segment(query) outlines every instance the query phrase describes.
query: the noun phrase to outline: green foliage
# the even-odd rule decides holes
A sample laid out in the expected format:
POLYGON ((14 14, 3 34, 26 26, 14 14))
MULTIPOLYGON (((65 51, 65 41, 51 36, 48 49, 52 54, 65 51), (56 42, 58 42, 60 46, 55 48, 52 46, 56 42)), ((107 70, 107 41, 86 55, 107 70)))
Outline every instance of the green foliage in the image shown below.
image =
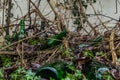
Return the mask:
POLYGON ((11 76, 11 79, 17 80, 18 78, 18 80, 22 78, 20 77, 24 76, 20 74, 25 74, 25 70, 23 68, 19 68, 16 70, 12 73, 11 72, 10 78, 11 76))
POLYGON ((96 77, 100 80, 114 80, 113 76, 109 73, 109 68, 105 67, 102 67, 98 69, 96 73, 96 77))
POLYGON ((72 8, 72 13, 74 17, 77 17, 74 21, 73 23, 77 26, 77 30, 81 30, 82 28, 80 20, 81 21, 80 15, 81 16, 78 5, 77 6, 77 1, 74 1, 72 8))
POLYGON ((114 80, 113 76, 110 74, 109 69, 106 64, 101 63, 95 60, 92 60, 90 61, 85 64, 84 71, 83 71, 85 75, 88 80, 114 80))
POLYGON ((2 63, 2 64, 4 67, 8 67, 11 66, 12 63, 11 58, 4 55, 2 55, 0 56, 2 63))
POLYGON ((26 70, 23 68, 20 67, 12 73, 10 74, 11 80, 33 80, 34 77, 34 80, 39 80, 39 76, 38 78, 33 76, 36 74, 30 70, 26 70))
POLYGON ((40 44, 40 42, 39 38, 32 38, 34 39, 30 39, 29 42, 30 45, 37 45, 39 42, 40 44))
POLYGON ((4 75, 3 74, 3 70, 4 69, 0 68, 0 80, 3 79, 4 75))
MULTIPOLYGON (((83 71, 76 69, 74 68, 76 67, 74 67, 72 62, 68 64, 64 63, 63 61, 63 64, 60 60, 60 62, 56 62, 49 64, 44 65, 46 66, 42 66, 44 67, 48 66, 54 68, 53 72, 54 71, 56 71, 56 75, 57 74, 59 78, 58 79, 54 78, 56 79, 52 79, 52 77, 50 77, 50 80, 94 80, 98 79, 103 80, 115 80, 111 74, 109 73, 109 69, 107 68, 105 64, 102 64, 93 60, 94 61, 89 61, 92 63, 85 63, 88 64, 84 66, 86 66, 85 69, 86 71, 84 73, 86 78, 83 77, 83 71), (62 76, 63 75, 65 76, 62 76)), ((33 80, 34 77, 34 80, 39 80, 40 78, 40 76, 37 76, 36 78, 35 74, 37 74, 33 72, 29 69, 30 70, 24 70, 26 69, 20 67, 18 68, 13 72, 9 75, 10 79, 13 80, 33 80)), ((4 60, 4 65, 8 65, 8 63, 10 67, 11 60, 12 59, 10 59, 5 56, 1 56, 1 60, 4 60)), ((88 51, 86 51, 85 55, 90 56, 92 59, 93 57, 93 55, 90 55, 93 53, 90 51, 86 52, 88 51)), ((3 71, 4 70, 0 69, 0 78, 3 78, 3 71)), ((47 71, 46 76, 50 76, 47 73, 49 72, 47 71)), ((45 73, 46 71, 42 72, 45 73)), ((50 67, 49 71, 51 69, 50 67)), ((54 75, 55 77, 55 74, 54 75)))
POLYGON ((67 50, 63 50, 62 55, 65 56, 66 56, 70 55, 69 52, 68 48, 67 50))
MULTIPOLYGON (((18 68, 13 72, 10 74, 9 75, 9 79, 12 80, 33 80, 33 77, 35 79, 34 80, 40 80, 40 78, 38 77, 34 77, 35 76, 35 73, 30 70, 25 70, 24 68, 20 67, 18 68)), ((4 69, 0 68, 0 80, 4 80, 3 70, 4 69)))
MULTIPOLYGON (((74 23, 77 28, 76 30, 78 31, 82 29, 82 23, 83 25, 86 21, 84 17, 82 12, 81 11, 80 7, 79 0, 78 1, 76 0, 72 0, 73 2, 72 9, 72 13, 75 18, 76 16, 76 19, 74 19, 74 23)), ((88 5, 96 2, 96 0, 81 0, 81 3, 84 9, 87 9, 88 5)))
POLYGON ((77 79, 81 79, 82 78, 82 74, 81 70, 76 70, 75 72, 75 76, 77 79))
POLYGON ((66 57, 70 59, 71 60, 73 60, 74 56, 73 55, 75 54, 71 53, 75 50, 73 48, 69 49, 71 48, 65 49, 65 48, 62 44, 59 49, 61 52, 62 57, 66 57))
POLYGON ((54 79, 50 77, 50 80, 56 80, 54 79))
POLYGON ((57 62, 50 64, 49 64, 40 68, 41 69, 37 72, 40 72, 36 74, 38 75, 36 76, 45 75, 44 78, 49 76, 50 78, 50 80, 82 80, 80 79, 85 80, 85 78, 83 78, 83 74, 81 70, 75 69, 75 66, 74 68, 73 63, 65 64, 66 63, 59 61, 61 62, 55 63, 57 62), (57 77, 60 77, 58 78, 54 78, 52 75, 51 78, 48 70, 49 67, 49 70, 54 70, 52 72, 56 73, 54 75, 55 77, 57 73, 57 77), (43 70, 44 68, 44 70, 42 73, 39 71, 43 70))
POLYGON ((94 55, 92 51, 88 50, 89 51, 84 51, 83 53, 86 57, 90 57, 92 60, 94 57, 94 55))
POLYGON ((73 74, 67 73, 66 77, 64 78, 61 79, 63 80, 83 80, 85 78, 82 78, 82 74, 81 70, 75 70, 74 68, 75 73, 73 74))
POLYGON ((115 80, 112 75, 108 72, 104 72, 102 75, 102 80, 115 80))

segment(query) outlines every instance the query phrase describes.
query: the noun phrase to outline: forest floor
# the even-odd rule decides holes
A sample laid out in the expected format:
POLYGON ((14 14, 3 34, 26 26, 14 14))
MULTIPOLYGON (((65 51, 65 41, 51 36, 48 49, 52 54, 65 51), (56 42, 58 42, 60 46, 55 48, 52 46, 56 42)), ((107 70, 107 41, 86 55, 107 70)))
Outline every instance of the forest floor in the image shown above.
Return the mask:
MULTIPOLYGON (((73 70, 75 72, 70 73, 69 75, 67 74, 65 78, 63 80, 110 80, 119 80, 120 78, 120 63, 119 59, 120 53, 120 36, 115 35, 113 30, 103 36, 99 36, 81 35, 82 34, 72 32, 68 32, 66 37, 63 37, 63 39, 57 41, 61 44, 41 49, 45 45, 44 42, 48 39, 47 37, 42 38, 37 36, 32 38, 26 38, 15 42, 9 43, 2 45, 0 53, 0 80, 33 80, 33 78, 40 67, 45 65, 47 64, 51 64, 54 62, 60 61, 64 62, 68 64, 72 64, 73 70)), ((36 77, 35 80, 39 80, 40 79, 36 77)), ((49 38, 53 38, 54 37, 49 37, 49 38)))

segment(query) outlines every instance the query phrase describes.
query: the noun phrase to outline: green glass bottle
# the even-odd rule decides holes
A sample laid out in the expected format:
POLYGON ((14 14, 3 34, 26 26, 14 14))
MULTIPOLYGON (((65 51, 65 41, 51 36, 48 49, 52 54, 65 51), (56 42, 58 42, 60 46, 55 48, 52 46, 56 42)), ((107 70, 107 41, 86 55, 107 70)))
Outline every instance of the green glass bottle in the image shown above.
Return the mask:
POLYGON ((60 80, 66 77, 66 73, 69 73, 73 71, 70 69, 68 64, 64 62, 60 61, 56 61, 58 62, 54 62, 43 66, 38 69, 38 71, 37 71, 35 76, 41 76, 39 77, 44 78, 50 80, 50 78, 57 80, 60 80))
POLYGON ((67 32, 68 31, 64 30, 62 31, 58 34, 48 39, 44 42, 43 41, 43 45, 42 43, 40 47, 39 46, 40 50, 43 50, 49 48, 54 47, 58 45, 62 42, 63 37, 66 37, 67 33, 67 32))
POLYGON ((25 22, 23 18, 20 22, 20 29, 18 34, 20 35, 18 36, 20 40, 21 39, 25 37, 25 22))
POLYGON ((67 32, 68 31, 64 30, 63 31, 51 38, 47 40, 47 45, 53 47, 51 46, 55 46, 61 43, 60 39, 61 40, 64 39, 62 38, 66 36, 67 32))

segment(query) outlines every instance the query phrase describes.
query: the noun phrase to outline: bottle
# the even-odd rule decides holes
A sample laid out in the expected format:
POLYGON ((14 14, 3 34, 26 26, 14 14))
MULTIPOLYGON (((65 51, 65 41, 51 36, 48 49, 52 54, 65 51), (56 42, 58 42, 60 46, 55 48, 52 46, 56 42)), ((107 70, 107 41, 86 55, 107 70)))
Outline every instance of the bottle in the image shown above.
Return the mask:
POLYGON ((25 37, 25 23, 23 18, 20 22, 20 29, 18 34, 20 35, 18 35, 19 39, 21 39, 25 37))
POLYGON ((63 31, 51 38, 47 40, 47 45, 50 46, 55 46, 61 43, 60 39, 61 40, 64 39, 62 38, 66 36, 67 32, 68 31, 64 30, 63 31))
POLYGON ((62 41, 61 41, 63 38, 64 37, 67 35, 67 31, 65 30, 62 31, 58 34, 48 39, 44 42, 45 43, 40 45, 40 50, 43 50, 48 48, 53 47, 60 44, 62 41), (42 45, 42 46, 41 47, 41 45, 42 45))
POLYGON ((42 78, 50 80, 50 78, 57 80, 60 80, 66 77, 66 73, 70 73, 73 72, 70 68, 71 65, 69 65, 66 63, 61 61, 58 61, 51 63, 43 66, 38 69, 38 71, 37 71, 35 76, 40 76, 42 78))

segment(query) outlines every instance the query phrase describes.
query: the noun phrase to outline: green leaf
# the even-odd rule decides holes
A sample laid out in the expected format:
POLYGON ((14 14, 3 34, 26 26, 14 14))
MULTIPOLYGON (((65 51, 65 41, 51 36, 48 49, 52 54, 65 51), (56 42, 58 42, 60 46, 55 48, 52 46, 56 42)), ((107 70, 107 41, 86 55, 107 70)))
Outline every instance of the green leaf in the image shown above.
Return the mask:
POLYGON ((94 57, 94 55, 92 51, 85 51, 83 52, 85 56, 90 57, 92 60, 94 57))
POLYGON ((82 78, 82 74, 81 70, 76 70, 75 75, 76 78, 81 79, 82 78))
POLYGON ((2 67, 1 69, 0 67, 0 78, 4 78, 3 71, 2 67))
POLYGON ((4 63, 2 63, 4 67, 8 67, 11 66, 12 63, 11 58, 4 55, 1 55, 0 57, 2 62, 4 63))
POLYGON ((39 38, 34 38, 29 40, 30 45, 37 45, 39 42, 40 44, 40 42, 39 38))

